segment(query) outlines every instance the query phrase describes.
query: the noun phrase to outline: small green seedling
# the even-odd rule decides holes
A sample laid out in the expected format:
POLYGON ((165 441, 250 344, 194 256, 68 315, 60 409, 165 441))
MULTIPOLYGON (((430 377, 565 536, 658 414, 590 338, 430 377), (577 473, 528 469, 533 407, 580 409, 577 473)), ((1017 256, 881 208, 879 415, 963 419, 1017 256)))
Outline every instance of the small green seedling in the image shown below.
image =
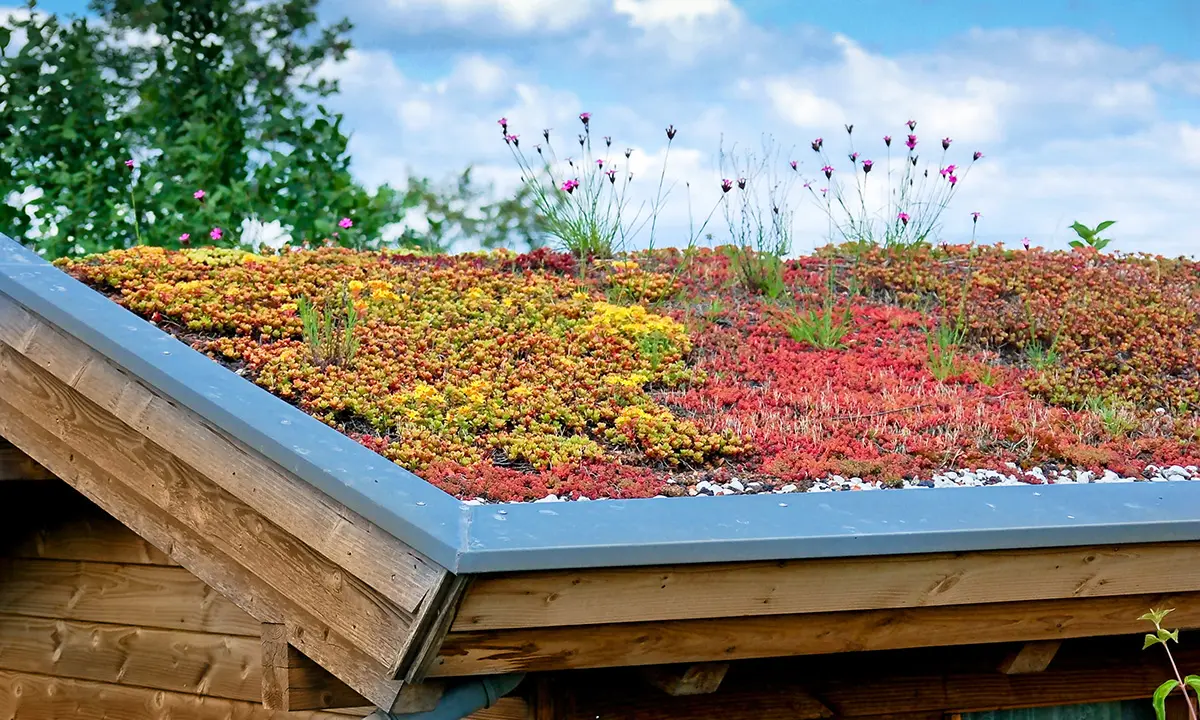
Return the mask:
POLYGON ((1162 628, 1162 620, 1174 609, 1153 609, 1138 619, 1155 624, 1155 632, 1145 635, 1143 649, 1162 644, 1176 677, 1161 684, 1154 692, 1152 702, 1158 720, 1166 720, 1166 698, 1177 689, 1184 695, 1184 700, 1191 720, 1198 720, 1198 708, 1191 695, 1188 694, 1188 687, 1200 698, 1200 676, 1194 675, 1182 676, 1169 647, 1169 642, 1179 643, 1178 630, 1172 631, 1162 628))
POLYGON ((1100 251, 1109 244, 1112 239, 1100 237, 1100 233, 1112 226, 1116 221, 1108 220, 1100 223, 1092 229, 1077 221, 1070 227, 1076 232, 1080 239, 1070 241, 1070 246, 1074 248, 1090 247, 1100 251))

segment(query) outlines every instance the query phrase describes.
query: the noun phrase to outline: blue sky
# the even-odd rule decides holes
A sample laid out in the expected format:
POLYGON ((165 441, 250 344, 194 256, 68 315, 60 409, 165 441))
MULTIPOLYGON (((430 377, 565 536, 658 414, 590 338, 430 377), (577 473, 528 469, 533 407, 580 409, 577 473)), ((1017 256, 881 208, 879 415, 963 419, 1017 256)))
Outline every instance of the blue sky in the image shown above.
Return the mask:
MULTIPOLYGON (((501 190, 520 181, 495 122, 505 115, 528 148, 548 126, 562 139, 575 136, 580 111, 592 112, 595 135, 613 135, 615 146, 636 148, 630 166, 638 177, 657 177, 666 145, 662 130, 669 122, 680 128, 667 164, 668 183, 676 183, 662 214, 660 244, 687 241, 689 199, 693 216, 704 216, 719 198, 719 146, 757 147, 768 133, 782 150, 776 170, 795 157, 805 179, 823 179, 808 143, 823 136, 839 177, 852 182, 843 123, 855 123, 855 150, 883 165, 882 135, 904 136, 903 122, 915 118, 924 161, 968 165, 974 149, 985 155, 963 178, 943 218, 946 240, 970 238, 970 212, 980 211, 979 240, 1063 247, 1072 221, 1118 220, 1111 232, 1116 250, 1200 255, 1195 206, 1200 191, 1200 17, 1197 0, 700 0, 343 0, 322 5, 324 18, 351 17, 356 48, 346 63, 326 69, 344 88, 334 107, 345 113, 357 173, 366 183, 401 182, 411 172, 443 178, 469 164, 501 190), (940 158, 939 139, 955 139, 945 161, 940 158)), ((791 197, 799 252, 822 242, 830 226, 820 203, 808 198, 797 181, 791 197)), ((76 11, 79 2, 42 2, 47 11, 76 11)), ((719 242, 726 223, 719 217, 711 228, 719 242)), ((883 196, 870 212, 885 213, 883 196)))

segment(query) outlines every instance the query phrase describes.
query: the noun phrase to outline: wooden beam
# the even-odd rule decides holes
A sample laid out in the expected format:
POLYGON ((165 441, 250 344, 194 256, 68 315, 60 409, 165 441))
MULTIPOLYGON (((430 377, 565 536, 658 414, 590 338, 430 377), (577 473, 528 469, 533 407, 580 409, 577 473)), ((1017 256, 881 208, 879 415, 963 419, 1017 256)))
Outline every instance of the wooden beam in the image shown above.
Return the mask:
POLYGON ((18 449, 11 447, 0 447, 0 481, 17 480, 53 480, 57 478, 18 449))
POLYGON ((265 708, 290 711, 356 707, 367 705, 368 701, 340 680, 290 645, 287 640, 288 634, 284 624, 263 623, 261 638, 261 699, 265 708))
POLYGON ((19 497, 4 493, 12 486, 0 486, 0 521, 11 530, 9 542, 3 551, 7 557, 178 566, 171 558, 104 512, 66 483, 39 483, 35 487, 21 488, 19 497), (54 508, 54 512, 30 513, 30 507, 54 508))
POLYGON ((1055 640, 1027 642, 1007 655, 999 667, 1000 672, 1010 675, 1042 672, 1046 670, 1061 647, 1063 641, 1055 640))
POLYGON ((251 637, 258 638, 259 622, 182 567, 172 567, 30 559, 1 559, 0 564, 0 611, 13 614, 89 622, 251 637))
MULTIPOLYGON (((7 395, 0 398, 0 434, 17 443, 26 451, 106 511, 172 557, 208 585, 218 591, 259 622, 297 621, 296 625, 288 624, 289 641, 377 705, 391 705, 401 684, 391 678, 389 671, 288 598, 209 544, 206 539, 125 485, 122 481, 9 404, 7 395)), ((69 437, 75 437, 68 428, 76 426, 53 423, 53 419, 64 417, 81 417, 73 412, 38 416, 44 421, 49 418, 57 431, 69 437)), ((5 357, 1 345, 0 358, 5 357)))
POLYGON ((437 680, 432 680, 427 682, 413 683, 406 683, 392 707, 391 712, 398 715, 405 714, 427 712, 437 707, 446 689, 445 683, 437 680))
POLYGON ((1200 628, 1200 592, 1170 596, 1130 596, 890 610, 860 611, 779 616, 462 633, 448 634, 431 675, 442 676, 699 662, 722 662, 735 659, 797 656, 872 650, 1059 639, 1143 632, 1146 624, 1136 619, 1150 607, 1173 607, 1172 623, 1179 628, 1200 628))
POLYGON ((711 694, 718 690, 730 667, 729 663, 700 663, 691 665, 673 666, 649 666, 641 669, 642 677, 648 682, 671 696, 700 695, 711 694))
POLYGON ((1183 542, 1106 547, 1060 548, 864 558, 831 559, 521 573, 479 577, 472 585, 451 628, 453 632, 533 627, 541 627, 902 608, 1200 591, 1200 565, 1190 561, 1200 553, 1200 542, 1183 542))
POLYGON ((184 525, 300 607, 326 624, 387 668, 402 654, 414 618, 272 523, 202 475, 6 345, 0 344, 0 383, 4 384, 7 402, 22 407, 26 416, 116 477, 130 489, 184 525))
POLYGON ((260 696, 260 684, 257 671, 259 647, 254 638, 118 625, 88 623, 51 618, 39 618, 0 614, 0 670, 13 671, 149 688, 258 703, 260 696))
POLYGON ((7 718, 53 718, 57 720, 94 720, 101 717, 119 720, 347 720, 347 716, 320 712, 286 713, 264 709, 260 704, 187 694, 30 674, 0 671, 0 716, 7 718))
POLYGON ((212 426, 190 411, 165 398, 78 341, 52 327, 0 293, 0 342, 6 343, 105 410, 192 466, 233 496, 411 614, 418 613, 426 596, 445 574, 445 570, 393 536, 212 426))

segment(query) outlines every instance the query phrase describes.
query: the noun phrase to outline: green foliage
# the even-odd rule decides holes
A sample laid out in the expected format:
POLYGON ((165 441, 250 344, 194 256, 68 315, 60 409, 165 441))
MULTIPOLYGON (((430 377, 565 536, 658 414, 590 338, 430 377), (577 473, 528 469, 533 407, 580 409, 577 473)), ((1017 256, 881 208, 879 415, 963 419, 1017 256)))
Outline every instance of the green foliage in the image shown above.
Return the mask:
POLYGON ((849 305, 843 306, 839 311, 836 307, 834 272, 832 262, 827 272, 827 280, 821 308, 790 312, 785 323, 785 329, 793 340, 821 350, 839 349, 844 347, 843 339, 853 328, 853 316, 849 305))
POLYGON ((966 335, 965 330, 961 323, 956 322, 952 324, 940 323, 926 330, 927 361, 931 372, 939 382, 943 382, 952 376, 959 374, 962 370, 959 360, 959 352, 966 335))
POLYGON ((1070 241, 1070 246, 1075 248, 1090 247, 1100 251, 1111 242, 1111 239, 1100 237, 1100 233, 1112 226, 1116 221, 1108 220, 1100 223, 1092 229, 1077 221, 1070 226, 1076 232, 1080 239, 1070 241))
POLYGON ((349 23, 318 24, 315 0, 213 0, 199 4, 175 0, 92 0, 93 18, 62 19, 37 9, 31 0, 28 17, 10 15, 0 35, 6 46, 16 34, 28 41, 0 53, 0 188, 41 191, 40 197, 15 207, 0 203, 0 227, 49 257, 74 255, 142 244, 173 247, 193 241, 228 246, 239 244, 243 223, 279 221, 289 227, 292 240, 363 245, 379 244, 381 229, 402 221, 411 210, 431 212, 431 231, 425 236, 406 231, 397 244, 440 247, 445 237, 486 227, 483 244, 496 244, 512 235, 530 237, 529 202, 520 198, 485 206, 473 216, 441 212, 445 207, 478 206, 481 191, 471 186, 469 172, 448 192, 433 192, 426 180, 413 179, 405 191, 386 186, 369 191, 353 179, 341 116, 322 105, 338 88, 322 69, 345 58, 349 23), (355 232, 345 234, 337 225, 342 218, 351 218, 355 232))
POLYGON ((359 342, 354 333, 359 323, 359 316, 352 297, 344 285, 335 297, 326 301, 321 313, 307 297, 297 299, 297 312, 301 320, 304 339, 311 353, 313 363, 320 366, 331 365, 345 365, 352 362, 357 353, 359 342))
POLYGON ((1158 720, 1166 720, 1166 698, 1177 688, 1183 693, 1189 716, 1194 719, 1200 714, 1200 705, 1196 704, 1187 691, 1188 687, 1200 699, 1200 675, 1181 676, 1169 646, 1170 642, 1179 643, 1179 630, 1170 631, 1162 627, 1162 621, 1174 609, 1152 609, 1138 619, 1155 624, 1155 632, 1144 636, 1143 650, 1161 644, 1177 677, 1163 682, 1155 691, 1152 698, 1152 703, 1158 720))
POLYGON ((1099 418, 1107 431, 1113 438, 1123 438, 1137 428, 1139 424, 1135 407, 1132 403, 1118 399, 1105 396, 1091 396, 1085 402, 1085 407, 1099 418))
POLYGON ((772 252, 761 252, 749 247, 726 246, 721 249, 729 259, 732 273, 740 285, 752 293, 774 300, 779 299, 787 289, 783 274, 785 262, 779 255, 772 252))
POLYGON ((781 154, 773 139, 764 136, 761 151, 730 149, 727 153, 723 147, 719 154, 721 171, 738 179, 724 181, 723 208, 732 243, 724 248, 734 276, 746 290, 774 301, 785 293, 784 271, 787 265, 783 258, 791 251, 793 213, 789 204, 793 175, 780 177, 773 171, 780 163, 781 154))

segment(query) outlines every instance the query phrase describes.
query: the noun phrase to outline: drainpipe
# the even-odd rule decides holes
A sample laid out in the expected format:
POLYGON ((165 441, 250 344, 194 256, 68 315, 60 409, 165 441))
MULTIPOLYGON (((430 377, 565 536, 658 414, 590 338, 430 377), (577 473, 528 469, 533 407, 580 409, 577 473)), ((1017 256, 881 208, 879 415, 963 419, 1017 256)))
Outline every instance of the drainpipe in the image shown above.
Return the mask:
POLYGON ((364 720, 462 720, 479 710, 491 707, 501 698, 516 688, 525 676, 523 673, 486 676, 466 680, 447 689, 435 708, 424 712, 395 714, 379 709, 364 720))

